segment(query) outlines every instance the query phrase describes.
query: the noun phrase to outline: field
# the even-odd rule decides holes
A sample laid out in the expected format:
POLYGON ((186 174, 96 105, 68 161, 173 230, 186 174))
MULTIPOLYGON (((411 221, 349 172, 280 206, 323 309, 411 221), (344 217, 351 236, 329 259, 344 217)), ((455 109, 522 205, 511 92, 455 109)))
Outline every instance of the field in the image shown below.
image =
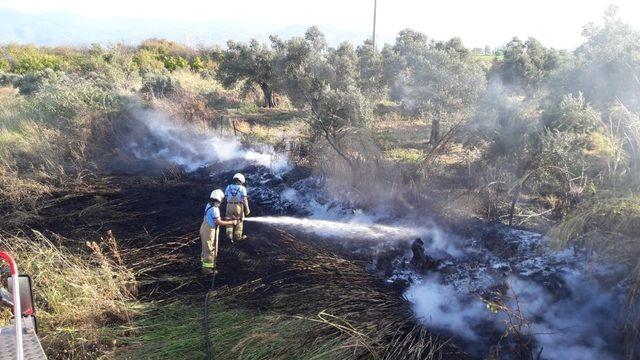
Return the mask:
POLYGON ((291 39, 271 38, 271 44, 230 42, 227 48, 196 48, 155 38, 134 46, 122 45, 48 48, 13 44, 0 46, 0 188, 0 248, 16 255, 21 270, 33 276, 42 342, 51 359, 229 358, 248 359, 507 359, 570 358, 578 350, 594 358, 634 358, 638 351, 638 222, 639 106, 635 93, 640 85, 624 68, 640 69, 639 33, 618 20, 606 19, 603 26, 594 27, 580 51, 562 53, 535 41, 514 39, 493 55, 476 55, 457 39, 436 42, 413 30, 403 30, 395 43, 378 50, 369 44, 329 46, 317 27, 291 39), (249 178, 252 213, 246 225, 249 240, 233 244, 222 240, 216 279, 201 274, 199 228, 207 196, 213 188, 223 188, 239 170, 249 178), (597 70, 611 69, 603 86, 597 70))

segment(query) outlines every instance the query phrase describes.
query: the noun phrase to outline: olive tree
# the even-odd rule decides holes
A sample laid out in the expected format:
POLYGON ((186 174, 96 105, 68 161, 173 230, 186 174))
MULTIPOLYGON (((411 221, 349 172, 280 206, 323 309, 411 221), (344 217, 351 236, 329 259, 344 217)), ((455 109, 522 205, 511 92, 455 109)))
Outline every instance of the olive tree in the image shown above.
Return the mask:
POLYGON ((383 97, 386 93, 386 85, 384 77, 384 68, 383 59, 381 53, 374 48, 372 41, 368 40, 363 44, 358 46, 356 51, 358 60, 357 66, 358 74, 358 86, 363 94, 368 98, 373 100, 377 100, 383 97))
POLYGON ((505 47, 504 52, 504 59, 497 69, 503 81, 508 84, 519 85, 525 87, 535 87, 543 80, 547 79, 553 70, 557 69, 560 63, 560 53, 552 48, 545 48, 536 38, 530 38, 524 42, 515 36, 505 47))
POLYGON ((297 37, 284 41, 275 36, 271 36, 272 46, 276 54, 276 65, 279 82, 278 88, 285 93, 296 107, 309 109, 310 115, 308 119, 313 137, 325 139, 332 149, 355 171, 357 157, 350 152, 346 139, 355 132, 368 126, 372 116, 369 104, 357 87, 357 56, 352 46, 344 43, 335 49, 329 48, 321 32, 315 26, 307 31, 304 38, 297 37))
POLYGON ((247 86, 259 86, 263 93, 265 107, 272 108, 276 106, 273 93, 274 74, 273 70, 274 58, 274 52, 267 45, 259 43, 257 40, 253 39, 247 44, 239 43, 232 41, 227 42, 228 49, 224 53, 218 69, 218 76, 225 87, 232 86, 243 80, 247 86))
POLYGON ((605 17, 603 26, 590 25, 586 27, 583 34, 588 40, 575 51, 576 60, 559 75, 554 83, 555 94, 575 93, 582 92, 586 99, 603 110, 619 101, 635 112, 640 112, 640 60, 640 32, 621 21, 617 15, 615 7, 611 7, 605 17))
POLYGON ((441 122, 450 118, 455 115, 462 115, 468 113, 485 87, 485 74, 480 66, 458 39, 455 38, 447 42, 428 42, 426 36, 411 30, 405 30, 400 33, 394 46, 386 48, 383 52, 385 57, 385 74, 390 87, 390 97, 395 100, 400 101, 405 109, 415 116, 427 116, 431 119, 430 145, 434 147, 439 143, 441 122))

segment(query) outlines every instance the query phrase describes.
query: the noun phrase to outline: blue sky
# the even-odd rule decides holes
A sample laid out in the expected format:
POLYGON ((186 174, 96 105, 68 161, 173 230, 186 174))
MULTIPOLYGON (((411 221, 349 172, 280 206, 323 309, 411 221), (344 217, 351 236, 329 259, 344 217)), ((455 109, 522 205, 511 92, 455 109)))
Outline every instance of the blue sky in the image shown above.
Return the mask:
MULTIPOLYGON (((444 40, 459 35, 467 46, 499 45, 506 43, 514 34, 523 38, 530 36, 538 37, 545 44, 559 48, 573 48, 582 42, 581 33, 582 27, 590 22, 599 22, 609 4, 614 3, 619 7, 622 18, 636 28, 640 29, 640 0, 487 0, 483 1, 473 0, 431 0, 378 0, 378 33, 381 41, 391 41, 400 29, 409 27, 423 32, 433 38, 444 40)), ((229 1, 211 0, 207 1, 187 0, 121 0, 99 1, 75 0, 0 0, 0 6, 31 14, 50 12, 68 12, 94 19, 104 19, 126 17, 133 21, 137 18, 190 21, 243 20, 254 20, 266 28, 283 27, 290 25, 318 25, 341 29, 345 32, 365 36, 371 32, 373 0, 317 0, 313 1, 293 0, 233 0, 229 1)))

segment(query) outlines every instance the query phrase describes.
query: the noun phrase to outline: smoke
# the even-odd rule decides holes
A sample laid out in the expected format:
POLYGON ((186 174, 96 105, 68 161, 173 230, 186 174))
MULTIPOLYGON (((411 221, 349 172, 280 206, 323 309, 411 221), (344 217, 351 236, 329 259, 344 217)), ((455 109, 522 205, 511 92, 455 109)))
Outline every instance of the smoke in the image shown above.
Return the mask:
POLYGON ((463 253, 458 247, 440 228, 434 225, 424 227, 413 224, 383 225, 377 222, 374 216, 369 217, 362 212, 351 216, 343 216, 342 221, 308 218, 299 218, 287 216, 268 216, 247 218, 246 221, 263 223, 324 238, 336 240, 343 243, 358 240, 370 241, 376 245, 376 252, 385 251, 387 245, 396 246, 400 243, 408 243, 416 238, 422 238, 426 248, 433 258, 460 257, 463 253))
POLYGON ((218 163, 226 163, 235 168, 241 168, 251 164, 261 165, 267 167, 277 174, 288 170, 290 166, 286 156, 276 153, 272 147, 264 145, 257 148, 245 148, 236 138, 214 134, 213 130, 205 126, 197 126, 186 123, 180 123, 164 114, 158 111, 146 110, 138 110, 133 112, 134 118, 138 125, 133 127, 134 136, 131 137, 128 147, 135 157, 142 160, 152 161, 164 165, 175 165, 183 167, 190 172, 206 166, 218 163))
POLYGON ((537 343, 539 349, 543 349, 544 359, 598 359, 602 360, 618 358, 607 346, 616 340, 611 338, 615 331, 623 299, 614 293, 601 288, 598 284, 577 273, 571 272, 564 274, 563 279, 567 287, 568 296, 555 296, 541 286, 537 284, 514 277, 509 280, 511 292, 517 295, 524 316, 532 321, 531 332, 537 343))
POLYGON ((433 257, 458 257, 463 255, 463 251, 459 250, 456 237, 446 233, 438 226, 430 220, 423 220, 424 224, 417 224, 409 220, 395 219, 392 224, 388 224, 391 219, 388 210, 381 206, 375 211, 367 213, 360 209, 351 209, 339 199, 332 199, 331 194, 325 194, 316 182, 306 179, 295 184, 296 188, 290 187, 283 189, 280 194, 280 203, 283 208, 294 208, 308 216, 304 218, 290 217, 270 217, 248 218, 247 221, 261 222, 325 238, 331 238, 344 242, 352 240, 371 240, 373 247, 378 247, 377 252, 386 250, 384 245, 396 246, 398 242, 406 243, 420 237, 425 242, 425 247, 433 257))
MULTIPOLYGON (((249 217, 247 221, 265 223, 291 230, 340 241, 367 240, 371 242, 374 251, 384 251, 385 246, 404 248, 408 242, 418 237, 424 240, 427 253, 434 258, 444 259, 441 276, 413 274, 415 280, 405 293, 405 297, 412 302, 416 317, 427 326, 464 339, 474 352, 476 348, 485 355, 489 345, 501 342, 500 336, 506 329, 504 314, 495 314, 489 311, 479 297, 507 283, 510 290, 506 293, 518 296, 518 303, 510 302, 509 307, 521 307, 526 319, 531 322, 529 333, 538 349, 543 349, 542 359, 609 359, 617 356, 608 344, 618 343, 613 337, 621 299, 618 293, 600 288, 595 281, 554 263, 548 272, 560 274, 561 290, 553 289, 548 278, 538 278, 537 265, 549 265, 531 251, 516 259, 506 259, 496 256, 486 249, 474 247, 427 220, 394 219, 393 225, 383 206, 370 213, 352 209, 343 198, 348 196, 324 192, 322 183, 309 178, 279 188, 279 204, 304 209, 310 218, 282 217, 249 217), (524 269, 530 259, 536 266, 535 270, 510 276, 496 275, 496 268, 524 269), (470 270, 471 267, 482 268, 484 272, 470 270)), ((265 166, 272 173, 282 173, 291 168, 287 159, 268 146, 247 148, 234 138, 217 135, 210 129, 189 124, 179 124, 161 113, 153 111, 137 111, 135 117, 136 125, 128 144, 130 150, 140 159, 181 166, 190 172, 215 163, 237 170, 253 164, 265 166)), ((514 234, 520 243, 532 245, 524 247, 533 251, 535 247, 524 234, 514 234)), ((252 191, 258 192, 263 187, 272 190, 273 184, 256 181, 252 191)))
MULTIPOLYGON (((508 287, 506 304, 516 316, 519 308, 524 318, 522 332, 534 340, 533 354, 542 350, 542 359, 600 359, 604 360, 620 358, 616 348, 610 345, 617 342, 615 338, 617 320, 623 299, 621 295, 601 288, 597 283, 576 272, 563 273, 562 279, 566 287, 556 294, 535 282, 514 276, 509 276, 505 282, 508 287)), ((445 283, 438 276, 430 276, 415 283, 406 291, 405 296, 413 305, 413 310, 419 320, 429 328, 442 330, 454 336, 460 337, 469 342, 471 351, 478 350, 480 355, 486 355, 487 345, 509 341, 496 338, 490 340, 491 334, 505 334, 509 328, 509 322, 506 313, 493 314, 477 296, 445 283)))
POLYGON ((473 328, 487 318, 487 311, 482 301, 469 295, 460 294, 451 286, 439 283, 438 278, 434 276, 410 287, 405 294, 405 298, 413 304, 413 310, 419 320, 432 329, 440 329, 469 340, 478 340, 479 336, 473 328))

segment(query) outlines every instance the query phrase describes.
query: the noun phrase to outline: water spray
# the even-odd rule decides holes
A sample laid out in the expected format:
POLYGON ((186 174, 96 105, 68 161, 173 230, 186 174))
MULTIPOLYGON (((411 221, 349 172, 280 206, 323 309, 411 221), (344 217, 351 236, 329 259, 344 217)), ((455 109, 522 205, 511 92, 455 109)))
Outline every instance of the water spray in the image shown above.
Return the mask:
POLYGON ((268 216, 263 217, 253 217, 244 219, 244 221, 269 224, 290 228, 324 237, 344 237, 353 239, 392 240, 408 239, 418 237, 427 230, 419 228, 388 226, 390 225, 358 223, 360 222, 345 222, 284 216, 280 217, 268 216))

